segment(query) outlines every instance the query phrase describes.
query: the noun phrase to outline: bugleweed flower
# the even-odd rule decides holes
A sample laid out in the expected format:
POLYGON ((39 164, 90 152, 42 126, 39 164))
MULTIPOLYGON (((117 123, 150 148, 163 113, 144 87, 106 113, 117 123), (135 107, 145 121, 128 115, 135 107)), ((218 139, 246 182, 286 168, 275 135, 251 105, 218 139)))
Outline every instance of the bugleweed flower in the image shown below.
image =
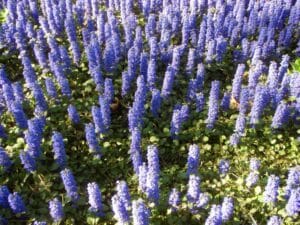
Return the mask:
POLYGON ((8 208, 9 206, 8 197, 10 193, 9 188, 8 190, 7 186, 3 185, 4 186, 0 186, 0 206, 3 208, 8 208))
POLYGON ((299 187, 300 187, 300 169, 299 167, 296 167, 289 169, 288 176, 286 183, 287 184, 285 188, 285 197, 288 198, 290 197, 290 192, 291 194, 292 189, 299 187))
POLYGON ((130 157, 132 161, 134 172, 137 174, 139 174, 139 167, 142 163, 141 150, 141 131, 137 128, 135 128, 131 133, 131 140, 130 149, 129 154, 130 152, 130 157))
POLYGON ((47 225, 47 222, 43 221, 36 221, 32 224, 35 225, 47 225))
POLYGON ((287 213, 289 216, 293 216, 297 215, 300 211, 300 187, 298 188, 296 188, 291 191, 291 194, 285 208, 286 208, 287 213))
POLYGON ((234 131, 240 135, 242 135, 244 132, 246 125, 246 117, 245 115, 240 113, 237 118, 235 126, 235 130, 234 131))
POLYGON ((60 55, 60 59, 63 69, 64 72, 69 72, 70 70, 71 63, 71 59, 69 57, 67 49, 62 45, 60 45, 59 48, 60 55))
POLYGON ((50 214, 52 218, 55 221, 53 222, 58 222, 62 220, 64 216, 63 207, 61 202, 56 198, 54 199, 49 202, 49 206, 50 214))
POLYGON ((92 113, 93 121, 95 125, 95 129, 96 133, 104 133, 105 131, 104 122, 103 124, 103 119, 100 107, 94 106, 93 105, 91 111, 92 113))
POLYGON ((36 170, 36 162, 34 158, 30 155, 28 151, 21 151, 19 155, 20 158, 24 168, 27 172, 32 172, 36 170))
POLYGON ((275 203, 277 200, 278 192, 280 181, 279 177, 278 177, 274 175, 270 175, 268 179, 267 186, 266 184, 265 190, 263 195, 264 197, 264 202, 267 203, 275 203))
POLYGON ((129 130, 132 131, 136 128, 140 128, 142 124, 142 120, 145 110, 144 106, 146 101, 146 99, 147 89, 146 84, 142 76, 139 76, 137 79, 137 89, 135 93, 134 101, 132 107, 131 109, 130 107, 128 114, 129 130))
POLYGON ((280 128, 285 124, 287 123, 289 119, 290 113, 289 107, 285 102, 281 101, 278 105, 276 109, 275 113, 272 119, 272 122, 271 127, 274 128, 280 128))
POLYGON ((104 84, 104 95, 106 100, 107 98, 107 100, 110 105, 113 101, 114 99, 114 88, 113 81, 112 79, 106 78, 104 84))
POLYGON ((258 171, 261 165, 261 164, 260 160, 259 160, 255 158, 251 158, 250 161, 250 162, 249 166, 251 171, 258 171))
POLYGON ((270 217, 269 221, 268 219, 267 225, 281 225, 282 223, 282 219, 280 217, 276 216, 271 216, 273 217, 270 217))
POLYGON ((175 188, 173 188, 169 195, 168 203, 171 208, 172 211, 176 211, 178 209, 180 202, 180 192, 175 188))
POLYGON ((131 205, 130 195, 128 187, 126 182, 124 181, 117 181, 117 185, 116 190, 117 188, 117 194, 120 199, 120 201, 122 201, 125 206, 126 209, 129 209, 131 205))
POLYGON ((209 99, 209 104, 208 116, 206 120, 207 126, 205 126, 209 129, 211 129, 213 128, 218 115, 219 105, 219 100, 220 86, 220 82, 218 81, 214 81, 211 83, 211 87, 209 99))
POLYGON ((71 123, 78 124, 80 122, 80 118, 76 108, 75 106, 70 104, 68 107, 68 115, 70 119, 73 122, 71 123))
POLYGON ((200 191, 200 178, 197 176, 193 174, 192 173, 189 177, 188 187, 187 194, 187 199, 189 203, 196 203, 199 197, 200 191))
POLYGON ((131 83, 131 80, 127 71, 123 71, 122 74, 122 94, 121 92, 122 96, 128 95, 126 94, 129 92, 131 83))
POLYGON ((120 225, 124 225, 129 223, 129 216, 125 206, 124 202, 122 202, 122 201, 118 195, 114 195, 112 198, 112 209, 114 213, 114 216, 120 225))
POLYGON ((270 89, 270 93, 272 98, 274 98, 276 94, 277 89, 279 80, 278 79, 277 63, 273 61, 270 64, 268 73, 267 84, 270 89))
POLYGON ((223 200, 221 208, 222 214, 222 221, 225 222, 227 221, 232 217, 234 209, 234 205, 233 198, 231 197, 225 197, 223 200))
POLYGON ((199 161, 200 156, 199 147, 195 144, 191 145, 190 144, 189 150, 187 164, 187 175, 189 176, 191 174, 197 174, 198 171, 199 161))
POLYGON ((251 109, 250 116, 250 123, 251 125, 255 125, 259 120, 265 108, 268 104, 270 99, 269 93, 269 89, 265 86, 261 85, 258 85, 256 88, 254 101, 251 109))
POLYGON ((13 212, 16 214, 25 212, 26 210, 24 203, 20 195, 16 192, 9 194, 8 199, 9 205, 13 212))
POLYGON ((27 124, 27 118, 25 112, 24 113, 23 108, 20 102, 16 101, 14 102, 13 102, 11 107, 12 109, 12 113, 17 124, 20 128, 25 129, 26 129, 28 125, 27 124))
POLYGON ((56 99, 57 97, 57 91, 55 86, 51 78, 46 78, 45 81, 46 89, 47 93, 51 98, 56 99))
MULTIPOLYGON (((5 129, 0 123, 0 138, 5 138, 3 139, 7 138, 7 135, 5 131, 5 129)), ((0 109, 0 111, 1 111, 1 110, 0 109)))
POLYGON ((203 94, 204 93, 197 93, 195 98, 196 108, 196 112, 201 112, 203 110, 205 103, 205 98, 203 94))
POLYGON ((250 68, 249 72, 248 81, 248 88, 250 96, 251 98, 253 95, 254 92, 255 94, 257 86, 259 79, 262 74, 264 69, 264 65, 262 61, 259 60, 259 61, 254 67, 250 68))
POLYGON ((29 87, 36 82, 36 74, 31 64, 30 58, 26 56, 24 56, 23 58, 22 56, 23 73, 24 79, 25 77, 26 85, 29 87))
POLYGON ((5 171, 9 169, 12 164, 12 163, 8 155, 5 150, 1 147, 0 148, 0 165, 4 170, 5 171))
POLYGON ((220 159, 219 166, 219 174, 222 175, 226 175, 228 173, 230 166, 229 161, 227 160, 222 159, 221 161, 220 159))
POLYGON ((206 207, 206 206, 208 203, 210 199, 209 195, 206 193, 201 193, 200 192, 199 197, 196 203, 197 208, 201 208, 206 207))
POLYGON ((171 65, 175 72, 175 74, 178 72, 180 63, 181 53, 181 47, 183 46, 175 46, 173 50, 172 63, 171 65))
POLYGON ((239 108, 239 112, 242 114, 246 114, 249 106, 248 102, 249 96, 248 88, 242 88, 241 90, 240 97, 239 108))
POLYGON ((168 98, 168 97, 171 93, 173 86, 174 79, 175 73, 173 67, 169 65, 166 70, 164 77, 161 93, 161 95, 164 99, 168 98))
POLYGON ((73 57, 73 62, 76 64, 78 64, 80 60, 81 56, 80 49, 78 45, 76 32, 76 28, 72 14, 68 13, 66 17, 65 24, 66 31, 71 48, 73 57))
POLYGON ((151 109, 152 115, 156 117, 158 116, 158 112, 160 108, 161 104, 161 99, 162 101, 161 97, 160 92, 158 89, 155 89, 151 90, 152 95, 151 104, 151 109))
POLYGON ((108 99, 105 98, 105 96, 101 96, 99 97, 99 101, 101 112, 102 118, 105 129, 106 130, 108 130, 111 124, 111 113, 110 104, 108 100, 108 99))
POLYGON ((189 50, 187 64, 185 69, 187 74, 188 75, 190 76, 192 74, 195 62, 195 51, 196 53, 195 49, 191 48, 189 50))
POLYGON ((24 96, 22 86, 19 82, 16 82, 12 84, 13 91, 14 95, 16 101, 18 101, 22 103, 24 99, 24 96))
POLYGON ((63 168, 66 166, 67 160, 66 155, 65 148, 62 135, 58 132, 53 132, 52 139, 52 144, 53 148, 54 158, 57 164, 62 168, 63 168))
POLYGON ((283 55, 282 58, 282 62, 281 60, 280 66, 278 70, 278 78, 279 82, 281 82, 284 76, 288 69, 289 65, 290 56, 287 55, 283 55))
POLYGON ((139 200, 134 200, 132 204, 132 209, 133 225, 147 225, 149 224, 149 220, 150 212, 148 208, 147 208, 142 199, 137 199, 139 200))
POLYGON ((25 140, 27 145, 27 150, 30 155, 35 158, 37 158, 40 156, 41 152, 41 144, 43 131, 44 125, 41 118, 35 118, 28 121, 28 130, 24 132, 25 136, 25 140))
POLYGON ((90 208, 88 209, 92 212, 96 213, 97 215, 101 215, 102 213, 102 198, 101 193, 99 189, 98 184, 95 182, 91 182, 93 183, 88 183, 87 188, 89 202, 90 208))
POLYGON ((203 64, 201 63, 197 65, 196 81, 196 90, 198 91, 202 91, 204 83, 205 73, 205 68, 203 64))
POLYGON ((211 39, 208 43, 207 51, 206 55, 206 59, 205 59, 208 64, 211 64, 213 61, 215 57, 216 45, 216 41, 213 39, 211 39))
POLYGON ((139 166, 139 170, 138 175, 139 185, 138 185, 140 190, 145 193, 147 188, 147 180, 148 168, 146 163, 143 163, 143 164, 139 166))
POLYGON ((220 63, 220 61, 221 63, 226 52, 228 43, 227 42, 223 36, 219 36, 218 38, 217 36, 216 49, 216 61, 220 63))
POLYGON ((89 124, 85 124, 85 137, 89 148, 91 152, 95 154, 97 158, 98 157, 102 157, 101 156, 100 150, 101 150, 99 145, 98 142, 96 134, 94 125, 91 123, 87 123, 89 124))
POLYGON ((222 223, 222 209, 221 205, 212 205, 211 208, 209 215, 205 222, 205 225, 221 225, 222 223))
POLYGON ((242 136, 238 133, 233 133, 230 137, 230 145, 235 147, 239 144, 241 137, 242 136))
POLYGON ((65 189, 67 193, 67 196, 74 202, 78 200, 79 196, 77 192, 78 190, 76 182, 74 177, 70 169, 65 169, 60 172, 60 173, 65 189))
POLYGON ((178 134, 181 128, 182 124, 186 121, 187 121, 189 114, 189 109, 187 105, 176 105, 173 112, 171 123, 171 127, 170 132, 173 138, 175 138, 178 134))
POLYGON ((152 59, 156 60, 159 53, 158 45, 157 42, 157 38, 155 37, 151 37, 149 42, 150 48, 150 59, 152 59))
POLYGON ((147 84, 151 90, 152 89, 155 88, 156 84, 157 76, 156 72, 157 73, 156 69, 157 65, 155 64, 157 64, 155 59, 150 59, 148 64, 147 77, 147 84))
POLYGON ((31 88, 33 95, 33 96, 35 100, 36 106, 40 112, 43 112, 47 110, 48 106, 47 102, 46 101, 42 90, 39 84, 38 83, 34 83, 33 85, 32 83, 32 88, 31 88))
POLYGON ((227 111, 230 107, 231 93, 229 92, 225 92, 221 102, 220 107, 225 111, 227 111))
POLYGON ((196 80, 194 79, 190 79, 188 86, 186 97, 187 101, 190 102, 195 99, 195 98, 196 92, 195 94, 196 88, 196 80))
POLYGON ((242 84, 242 81, 245 69, 245 65, 243 64, 239 64, 236 70, 236 72, 233 80, 232 89, 232 96, 237 100, 239 100, 242 84))
POLYGON ((114 70, 115 66, 115 55, 114 50, 113 43, 111 39, 109 39, 106 43, 106 48, 105 46, 103 57, 104 63, 104 67, 107 72, 112 72, 114 70))
POLYGON ((144 52, 142 52, 140 56, 140 73, 142 77, 143 75, 145 81, 146 80, 147 80, 148 63, 149 58, 148 53, 144 52))
POLYGON ((10 112, 11 110, 12 112, 12 106, 15 100, 15 99, 13 91, 11 84, 7 84, 5 83, 2 87, 2 92, 5 102, 6 106, 10 112))
POLYGON ((148 173, 147 171, 147 173, 146 194, 149 199, 154 202, 157 203, 159 199, 159 165, 158 150, 156 146, 152 145, 149 145, 147 149, 148 173))
POLYGON ((138 59, 137 48, 134 46, 132 47, 128 50, 128 57, 127 55, 128 61, 128 74, 130 81, 134 79, 136 76, 136 72, 138 64, 138 59))

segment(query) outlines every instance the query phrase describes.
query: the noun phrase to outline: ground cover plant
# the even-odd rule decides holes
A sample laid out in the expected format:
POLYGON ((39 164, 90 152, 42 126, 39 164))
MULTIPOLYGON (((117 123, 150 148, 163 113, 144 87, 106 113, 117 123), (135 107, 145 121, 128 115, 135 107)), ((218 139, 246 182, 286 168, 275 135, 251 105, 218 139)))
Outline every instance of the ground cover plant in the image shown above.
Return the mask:
POLYGON ((234 224, 300 224, 300 53, 300 1, 296 0, 54 0, 0 0, 0 224, 81 224, 158 225, 203 224, 207 225, 234 224))

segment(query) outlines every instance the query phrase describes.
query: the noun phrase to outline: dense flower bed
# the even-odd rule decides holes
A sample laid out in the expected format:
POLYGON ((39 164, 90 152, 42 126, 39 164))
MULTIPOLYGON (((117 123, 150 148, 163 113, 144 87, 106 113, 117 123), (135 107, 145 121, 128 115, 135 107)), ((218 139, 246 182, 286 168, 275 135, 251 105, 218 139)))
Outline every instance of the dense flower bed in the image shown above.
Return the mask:
POLYGON ((295 0, 79 0, 0 0, 0 216, 0 224, 132 224, 136 225, 191 224, 217 225, 224 224, 299 224, 300 200, 300 153, 300 63, 297 59, 300 55, 300 1, 295 0))

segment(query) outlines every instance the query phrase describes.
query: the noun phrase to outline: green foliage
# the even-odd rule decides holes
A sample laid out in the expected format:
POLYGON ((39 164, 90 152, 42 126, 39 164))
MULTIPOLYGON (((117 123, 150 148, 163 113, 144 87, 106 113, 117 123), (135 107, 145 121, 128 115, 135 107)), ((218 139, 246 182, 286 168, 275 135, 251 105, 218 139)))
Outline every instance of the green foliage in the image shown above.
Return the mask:
POLYGON ((300 58, 297 58, 294 63, 293 62, 291 66, 292 68, 290 72, 292 73, 295 72, 300 72, 300 58))
POLYGON ((2 9, 4 10, 0 10, 0 24, 5 22, 6 20, 6 18, 8 14, 8 10, 6 9, 2 9))

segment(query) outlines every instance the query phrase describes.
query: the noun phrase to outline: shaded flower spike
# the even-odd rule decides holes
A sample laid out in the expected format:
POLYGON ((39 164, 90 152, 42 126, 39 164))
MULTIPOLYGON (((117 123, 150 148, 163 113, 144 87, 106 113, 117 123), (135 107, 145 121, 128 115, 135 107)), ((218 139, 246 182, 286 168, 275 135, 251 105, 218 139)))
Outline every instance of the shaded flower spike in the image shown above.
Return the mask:
POLYGON ((101 149, 98 143, 97 137, 96 134, 94 125, 91 123, 87 123, 89 124, 85 124, 85 137, 90 150, 90 151, 96 155, 96 157, 101 157, 100 149, 101 151, 101 149))
POLYGON ((267 186, 266 184, 265 190, 263 194, 265 204, 266 203, 275 203, 277 200, 278 192, 280 181, 279 177, 278 177, 274 175, 270 175, 268 179, 267 186))
POLYGON ((285 208, 286 208, 286 211, 289 216, 294 216, 299 214, 300 210, 300 187, 296 188, 291 191, 291 194, 285 208))
POLYGON ((117 191, 117 195, 118 195, 120 199, 123 203, 125 205, 126 209, 129 209, 131 205, 131 203, 129 189, 126 182, 124 181, 117 181, 117 188, 116 186, 117 191))
POLYGON ((26 211, 24 203, 20 195, 16 192, 15 192, 11 194, 10 195, 9 193, 8 200, 10 207, 15 214, 17 214, 22 213, 26 211))
POLYGON ((3 208, 8 208, 9 206, 8 197, 10 193, 10 192, 7 186, 3 185, 4 186, 0 186, 0 206, 3 208))
POLYGON ((189 176, 188 188, 187 193, 187 198, 188 202, 192 203, 196 203, 199 197, 200 191, 200 178, 197 176, 193 174, 189 176))
POLYGON ((5 150, 1 147, 0 148, 0 166, 3 167, 4 171, 8 170, 12 164, 12 163, 8 155, 5 150))
POLYGON ((27 172, 32 172, 36 170, 36 162, 34 158, 30 155, 28 151, 21 151, 19 155, 24 168, 27 172))
POLYGON ((222 204, 221 208, 222 214, 222 221, 225 222, 229 220, 232 216, 233 215, 234 205, 233 198, 231 197, 225 197, 222 204))
POLYGON ((227 160, 222 159, 221 161, 220 159, 219 168, 219 174, 222 175, 226 175, 228 173, 230 166, 229 161, 227 160))
POLYGON ((287 123, 289 119, 290 113, 289 107, 285 102, 281 101, 278 105, 275 112, 274 117, 273 115, 271 127, 277 129, 277 128, 281 128, 283 125, 287 123))
POLYGON ((197 174, 198 170, 199 162, 200 155, 199 148, 196 144, 192 144, 194 145, 190 145, 189 149, 187 165, 187 175, 189 176, 191 174, 197 174))
POLYGON ((270 217, 269 221, 268 219, 267 225, 281 225, 282 223, 282 219, 280 217, 276 216, 271 216, 273 217, 270 217))
POLYGON ((214 126, 216 119, 217 121, 219 106, 219 102, 220 86, 220 82, 218 81, 214 81, 211 83, 211 87, 209 99, 209 104, 208 116, 206 120, 207 125, 205 126, 209 129, 212 129, 214 126))
POLYGON ((133 225, 147 225, 149 224, 149 220, 150 212, 149 210, 144 203, 142 199, 138 199, 138 200, 133 201, 132 205, 132 209, 133 225))
POLYGON ((78 190, 76 182, 74 177, 73 174, 70 169, 65 169, 60 172, 60 173, 65 189, 67 193, 67 196, 74 202, 78 200, 79 198, 79 196, 77 192, 78 190))
POLYGON ((222 223, 222 207, 219 205, 212 205, 209 215, 205 222, 205 225, 221 225, 222 223))
POLYGON ((65 150, 65 147, 61 133, 57 132, 53 132, 52 139, 52 143, 54 155, 54 158, 57 164, 62 168, 64 168, 65 167, 67 162, 67 158, 65 150))
POLYGON ((54 222, 58 222, 62 220, 64 216, 63 207, 61 202, 56 198, 52 200, 49 203, 50 216, 51 216, 54 221, 54 222))
POLYGON ((78 124, 80 121, 80 117, 75 106, 73 105, 69 105, 68 108, 68 115, 70 119, 73 122, 71 123, 78 124))
POLYGON ((180 202, 180 192, 175 188, 174 187, 170 193, 168 203, 170 207, 171 205, 171 210, 174 211, 176 211, 178 209, 180 202))
POLYGON ((115 219, 118 221, 118 224, 123 225, 128 224, 130 219, 124 203, 117 194, 112 197, 112 211, 113 209, 115 219))
POLYGON ((90 206, 89 210, 95 213, 100 216, 103 214, 102 209, 102 196, 97 183, 95 182, 91 182, 93 183, 88 183, 87 188, 89 202, 90 206))

